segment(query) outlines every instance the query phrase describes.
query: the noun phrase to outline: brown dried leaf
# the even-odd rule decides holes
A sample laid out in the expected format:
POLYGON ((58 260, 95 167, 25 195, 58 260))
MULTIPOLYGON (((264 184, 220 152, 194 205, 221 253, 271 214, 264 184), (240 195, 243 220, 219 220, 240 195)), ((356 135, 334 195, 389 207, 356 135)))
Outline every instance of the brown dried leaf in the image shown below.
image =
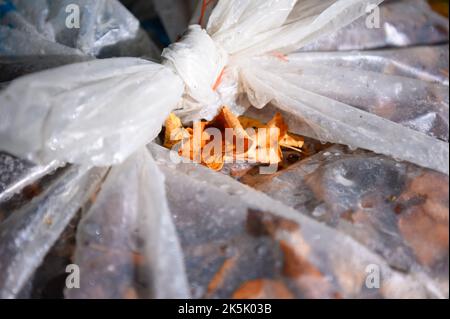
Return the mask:
POLYGON ((255 128, 261 128, 265 126, 265 124, 255 119, 244 116, 241 116, 238 118, 240 122, 244 129, 251 128, 257 129, 255 128))
POLYGON ((164 147, 168 148, 172 148, 173 146, 177 144, 185 138, 189 138, 190 134, 186 129, 184 129, 180 119, 172 112, 167 119, 165 123, 165 132, 164 147))
POLYGON ((281 115, 277 113, 272 120, 266 124, 249 118, 235 116, 225 105, 212 121, 196 123, 194 128, 183 128, 181 121, 172 113, 167 120, 164 146, 170 148, 181 142, 181 146, 179 150, 180 155, 202 164, 214 170, 222 170, 225 161, 245 160, 261 164, 276 164, 282 161, 281 146, 300 152, 305 140, 298 136, 288 134, 288 128, 281 115), (215 141, 212 129, 220 130, 222 141, 215 141), (221 151, 217 155, 217 146, 221 146, 221 151), (228 129, 232 134, 227 133, 228 129))
POLYGON ((219 129, 222 133, 224 150, 225 156, 231 156, 235 159, 235 155, 243 154, 247 151, 252 140, 244 128, 241 124, 239 120, 228 108, 223 106, 217 116, 210 122, 208 123, 207 128, 211 128, 211 127, 219 129), (227 136, 226 129, 233 129, 233 136, 227 136), (237 145, 242 146, 241 149, 237 145))
POLYGON ((274 280, 266 279, 258 279, 256 280, 248 281, 241 285, 234 293, 232 297, 234 299, 293 299, 294 297, 293 293, 289 289, 283 282, 274 280))
POLYGON ((300 152, 303 147, 305 143, 303 138, 297 135, 295 135, 287 133, 281 140, 280 142, 280 146, 283 147, 295 150, 299 152, 300 152))

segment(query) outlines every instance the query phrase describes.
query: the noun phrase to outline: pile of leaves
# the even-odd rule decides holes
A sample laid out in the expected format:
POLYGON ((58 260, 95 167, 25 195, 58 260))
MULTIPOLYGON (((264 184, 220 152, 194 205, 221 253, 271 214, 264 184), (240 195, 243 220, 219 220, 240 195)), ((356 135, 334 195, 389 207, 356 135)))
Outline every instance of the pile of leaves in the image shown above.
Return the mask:
POLYGON ((190 127, 184 127, 181 121, 174 113, 170 114, 165 124, 164 146, 169 149, 176 150, 181 156, 202 164, 214 170, 218 171, 222 169, 225 163, 246 162, 261 164, 278 164, 283 160, 283 154, 282 149, 288 149, 302 154, 305 142, 303 137, 288 132, 288 128, 280 113, 276 114, 267 124, 244 116, 237 117, 224 105, 213 120, 197 122, 190 127))

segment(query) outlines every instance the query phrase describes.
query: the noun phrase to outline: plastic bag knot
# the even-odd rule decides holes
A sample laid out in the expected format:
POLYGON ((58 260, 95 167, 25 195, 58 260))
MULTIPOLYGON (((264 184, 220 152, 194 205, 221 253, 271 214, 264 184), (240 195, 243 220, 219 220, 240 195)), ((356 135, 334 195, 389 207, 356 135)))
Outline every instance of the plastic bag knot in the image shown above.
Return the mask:
POLYGON ((171 67, 180 77, 184 81, 185 87, 184 95, 180 107, 187 113, 202 109, 216 109, 221 105, 221 100, 216 90, 224 72, 224 69, 228 62, 228 53, 222 48, 211 38, 207 32, 198 25, 193 25, 188 28, 186 33, 179 42, 174 43, 164 50, 162 54, 165 65, 171 67))

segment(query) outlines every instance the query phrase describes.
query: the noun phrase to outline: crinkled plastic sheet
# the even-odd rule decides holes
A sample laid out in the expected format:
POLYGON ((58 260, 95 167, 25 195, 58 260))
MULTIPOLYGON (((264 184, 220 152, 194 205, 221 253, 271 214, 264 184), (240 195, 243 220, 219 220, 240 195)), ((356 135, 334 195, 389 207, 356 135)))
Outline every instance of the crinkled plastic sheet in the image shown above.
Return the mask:
POLYGON ((88 60, 94 57, 131 56, 140 56, 157 57, 159 52, 155 46, 140 28, 139 21, 135 18, 116 0, 101 0, 97 1, 79 0, 65 0, 55 1, 37 0, 33 1, 23 0, 1 0, 0 23, 0 64, 4 70, 0 78, 1 81, 10 80, 17 76, 61 65, 88 60), (77 5, 81 16, 79 28, 67 28, 66 21, 70 12, 66 12, 66 8, 70 5, 77 5))
POLYGON ((418 271, 426 274, 437 283, 442 294, 448 296, 448 283, 449 279, 448 266, 449 225, 448 216, 449 207, 448 198, 449 193, 448 176, 441 174, 406 163, 400 163, 386 157, 362 151, 350 151, 340 145, 325 150, 284 170, 270 176, 246 174, 240 181, 312 217, 354 238, 372 251, 380 255, 394 268, 405 272, 418 271))
MULTIPOLYGON (((102 165, 120 162, 140 146, 144 145, 144 139, 128 138, 123 129, 123 140, 136 142, 123 148, 109 138, 120 114, 124 128, 142 129, 144 125, 124 125, 135 120, 145 125, 147 142, 156 136, 165 115, 175 108, 176 100, 182 109, 193 114, 193 118, 212 117, 221 105, 236 105, 237 92, 229 89, 228 85, 235 87, 239 82, 255 107, 262 107, 272 100, 298 116, 304 117, 321 139, 371 150, 446 172, 448 159, 448 145, 412 130, 370 114, 311 90, 298 72, 285 73, 286 65, 270 54, 276 51, 287 53, 297 50, 319 37, 346 26, 357 18, 364 15, 368 4, 381 4, 382 0, 325 1, 321 2, 285 0, 274 2, 219 2, 212 13, 207 27, 208 33, 195 27, 179 42, 164 50, 163 57, 167 60, 164 66, 138 60, 102 60, 46 71, 45 77, 50 85, 46 88, 35 84, 43 75, 37 74, 14 81, 0 96, 0 101, 7 106, 0 110, 6 123, 0 123, 2 142, 11 153, 39 161, 54 159, 64 161, 102 165), (125 101, 119 97, 126 90, 128 97, 139 99, 131 105, 147 112, 146 121, 132 112, 111 112, 105 117, 106 104, 112 103, 118 107, 125 101), (96 135, 90 136, 85 133, 91 125, 83 115, 95 104, 93 113, 102 119, 104 130, 95 129, 96 135), (36 123, 18 136, 14 132, 14 127, 22 127, 21 123, 30 123, 27 117, 38 101, 40 105, 36 123), (75 68, 84 70, 95 83, 74 77, 67 79, 65 75, 74 73, 75 68), (113 90, 117 98, 112 102, 104 96, 89 95, 94 91, 113 90), (226 65, 229 69, 225 75, 224 85, 216 91, 212 88, 226 65), (177 99, 181 84, 179 78, 185 82, 185 93, 182 100, 177 99), (137 65, 128 69, 137 73, 124 74, 123 62, 137 65), (52 89, 70 81, 62 89, 63 94, 54 95, 52 89), (151 108, 143 104, 144 99, 153 101, 151 108), (104 68, 108 68, 107 79, 101 76, 104 68), (144 77, 145 68, 155 70, 144 77), (151 115, 158 116, 156 121, 148 122, 151 115), (174 92, 167 97, 168 85, 174 92), (39 134, 43 125, 48 132, 39 134), (27 96, 33 96, 33 101, 26 101, 27 96), (125 81, 132 74, 134 81, 125 81), (27 86, 27 95, 20 93, 27 86), (50 121, 46 121, 46 114, 51 114, 50 121), (138 80, 135 74, 143 74, 138 80), (176 72, 173 76, 168 68, 176 72), (85 104, 86 94, 90 97, 85 104), (392 140, 393 133, 398 139, 392 140), (161 75, 152 78, 152 74, 161 75), (21 107, 12 107, 16 103, 21 107)), ((340 76, 349 80, 356 77, 373 88, 380 78, 369 73, 350 70, 340 76)), ((395 78, 388 90, 396 89, 407 92, 411 83, 395 78)), ((288 61, 289 66, 298 71, 301 61, 288 61)), ((417 82, 413 84, 420 92, 427 89, 426 84, 417 82)), ((337 81, 333 78, 328 87, 335 87, 337 81)), ((445 101, 449 96, 439 90, 445 101)))
MULTIPOLYGON (((448 41, 449 28, 447 19, 435 13, 429 6, 425 0, 394 0, 387 1, 380 6, 380 28, 371 29, 366 27, 367 16, 362 17, 353 22, 348 26, 322 39, 317 40, 303 48, 302 51, 327 51, 350 50, 360 50, 390 47, 401 47, 417 45, 427 45, 443 43, 448 41)), ((158 13, 172 41, 177 40, 187 27, 190 15, 192 17, 189 23, 194 24, 199 22, 201 1, 174 0, 170 1, 154 0, 153 2, 138 0, 123 1, 133 8, 133 12, 139 17, 146 15, 153 9, 158 13), (193 10, 196 2, 197 9, 193 10)), ((217 1, 210 1, 205 15, 205 22, 209 16, 217 1)))
POLYGON ((52 162, 47 165, 38 166, 28 161, 22 160, 11 155, 0 152, 0 203, 5 202, 26 186, 31 184, 38 180, 42 177, 52 172, 61 165, 56 161, 52 162))
MULTIPOLYGON (((116 0, 91 2, 85 1, 55 1, 51 2, 43 1, 19 1, 1 0, 0 27, 0 64, 2 71, 0 75, 0 89, 6 88, 10 84, 2 81, 12 80, 18 76, 73 63, 93 60, 95 55, 102 57, 110 55, 136 55, 157 56, 158 51, 148 38, 142 36, 137 20, 116 0), (70 30, 65 27, 65 18, 69 14, 64 11, 68 4, 74 4, 80 6, 80 12, 84 12, 83 22, 78 30, 70 30)), ((41 165, 34 165, 29 161, 17 158, 9 154, 1 153, 0 169, 1 173, 0 202, 4 201, 18 192, 25 186, 31 184, 43 176, 53 172, 60 164, 56 161, 47 162, 41 165)), ((66 74, 63 78, 77 71, 73 70, 66 74)), ((84 77, 85 73, 79 76, 84 77)))
POLYGON ((183 87, 179 78, 169 69, 161 65, 137 58, 116 58, 69 65, 19 78, 13 82, 0 96, 0 146, 36 163, 45 164, 58 158, 63 162, 75 162, 99 166, 106 166, 122 162, 140 146, 147 144, 158 134, 164 121, 181 96, 183 87), (22 128, 17 132, 14 128, 22 128), (37 151, 45 148, 45 152, 37 151), (20 95, 20 101, 15 99, 20 95))
POLYGON ((371 72, 365 72, 363 68, 350 68, 336 64, 310 63, 301 54, 290 57, 289 69, 297 67, 299 76, 295 78, 296 84, 306 90, 358 108, 423 133, 448 142, 449 122, 449 103, 448 86, 437 83, 429 83, 425 81, 371 72))
MULTIPOLYGON (((94 59, 94 55, 102 57, 110 55, 143 55, 152 56, 156 51, 154 46, 147 37, 142 35, 137 20, 120 5, 116 0, 91 2, 83 1, 60 1, 56 2, 38 1, 31 2, 23 1, 1 1, 2 9, 0 20, 0 62, 2 69, 0 81, 11 80, 20 75, 58 66, 94 59), (79 5, 84 15, 80 29, 69 31, 65 26, 65 7, 69 4, 79 5)), ((77 191, 84 181, 79 177, 68 177, 55 187, 65 187, 66 194, 61 195, 60 202, 54 203, 55 199, 39 196, 31 209, 40 208, 36 212, 28 211, 17 213, 11 211, 12 207, 21 206, 28 200, 18 193, 26 186, 33 185, 45 175, 52 173, 61 165, 59 161, 50 160, 38 165, 5 153, 0 153, 0 171, 1 175, 0 200, 1 207, 7 211, 1 213, 0 219, 7 218, 2 225, 13 230, 3 230, 4 239, 1 259, 8 264, 1 265, 5 272, 5 281, 1 288, 3 296, 17 297, 20 290, 40 263, 78 208, 84 203, 80 198, 74 200, 79 207, 71 207, 66 197, 77 191), (24 253, 14 252, 11 243, 18 243, 15 237, 20 238, 22 235, 39 243, 34 246, 24 241, 24 253), (40 220, 42 214, 48 214, 47 220, 52 220, 52 214, 58 213, 60 208, 70 208, 55 219, 56 227, 50 227, 40 220), (20 276, 10 271, 16 263, 24 263, 19 270, 24 272, 20 276), (6 218, 13 215, 22 217, 29 225, 24 225, 17 217, 6 218), (48 228, 48 233, 42 234, 44 226, 48 228), (32 253, 33 249, 38 249, 38 253, 32 253), (52 209, 55 212, 45 212, 52 209)), ((65 79, 82 70, 73 68, 73 71, 60 75, 65 79)), ((3 114, 0 121, 9 120, 3 114)), ((62 192, 53 188, 47 192, 62 192)), ((84 78, 86 74, 82 72, 79 78, 84 78)), ((2 150, 6 144, 0 142, 2 150)), ((2 107, 7 103, 1 102, 2 107)), ((36 84, 42 80, 40 77, 36 84)), ((95 183, 91 177, 90 182, 95 183)))
POLYGON ((182 256, 175 231, 167 205, 163 178, 146 148, 131 156, 122 164, 112 168, 93 204, 78 226, 77 237, 77 245, 74 261, 80 268, 81 280, 79 289, 66 289, 66 297, 73 298, 189 298, 182 256))
MULTIPOLYGON (((401 104, 402 99, 409 101, 418 112, 428 112, 430 91, 437 97, 435 116, 440 117, 444 125, 448 127, 448 87, 441 85, 399 77, 391 77, 376 73, 346 69, 342 72, 337 68, 306 64, 294 55, 292 60, 288 55, 288 61, 280 61, 273 58, 259 58, 258 62, 249 64, 243 72, 245 82, 250 84, 247 90, 252 105, 260 108, 271 102, 288 113, 301 119, 309 126, 308 130, 301 133, 307 136, 315 137, 322 141, 348 145, 353 148, 360 148, 391 156, 400 160, 404 160, 448 174, 449 144, 423 133, 431 126, 409 125, 412 129, 379 116, 391 115, 367 113, 350 105, 363 106, 362 100, 372 97, 381 101, 391 99, 393 103, 401 104), (347 100, 335 97, 342 93, 347 100)), ((442 139, 448 139, 448 128, 446 134, 442 139)), ((395 106, 386 105, 394 110, 395 106)), ((409 107, 409 112, 412 105, 403 105, 409 107)))
POLYGON ((240 183, 229 177, 192 163, 173 163, 177 155, 156 145, 151 145, 152 153, 165 176, 169 204, 183 249, 189 283, 194 298, 232 297, 241 298, 340 298, 352 298, 375 297, 381 298, 440 297, 444 296, 437 283, 422 271, 411 269, 409 273, 398 272, 381 257, 348 236, 306 216, 306 211, 296 210, 240 183), (365 288, 366 270, 369 265, 377 265, 382 273, 381 288, 375 291, 365 288))
MULTIPOLYGON (((362 17, 352 23, 348 26, 328 36, 317 40, 303 48, 302 51, 327 51, 350 50, 360 50, 390 47, 404 47, 416 45, 428 45, 448 42, 449 32, 449 23, 447 19, 434 12, 430 7, 426 0, 395 0, 384 2, 380 7, 380 28, 368 28, 366 23, 368 19, 367 16, 362 17)), ((374 22, 369 17, 370 22, 374 22)))
POLYGON ((442 45, 426 46, 418 46, 407 48, 403 48, 383 50, 374 50, 341 52, 301 53, 291 55, 291 59, 304 63, 319 64, 332 68, 349 69, 374 72, 388 75, 406 77, 428 82, 438 83, 449 86, 449 44, 442 45))
POLYGON ((85 167, 77 166, 71 166, 40 195, 18 210, 14 212, 4 221, 0 225, 0 283, 0 298, 16 298, 30 279, 36 268, 40 265, 48 251, 53 245, 77 211, 82 207, 99 186, 106 171, 105 169, 94 169, 90 170, 85 167))
MULTIPOLYGON (((162 66, 140 59, 110 59, 73 65, 21 78, 13 83, 0 94, 0 145, 8 145, 7 151, 45 163, 52 159, 105 166, 125 162, 129 170, 136 167, 125 159, 156 136, 165 117, 176 105, 182 95, 183 83, 167 64, 162 66), (27 131, 21 131, 16 137, 14 127, 25 127, 21 124, 26 123, 27 131), (67 73, 76 75, 70 78, 64 77, 67 73), (104 92, 101 96, 92 93, 104 92)), ((294 296, 368 296, 369 292, 362 290, 367 265, 373 263, 381 266, 384 278, 388 278, 380 292, 380 297, 441 297, 442 293, 435 282, 420 271, 405 275, 392 269, 383 259, 347 236, 319 224, 282 204, 200 167, 189 165, 176 166, 155 155, 167 179, 171 208, 183 248, 196 238, 205 238, 204 243, 209 244, 212 236, 223 237, 218 241, 223 245, 235 233, 256 218, 257 236, 271 243, 270 251, 278 256, 282 253, 289 254, 296 263, 308 260, 309 272, 301 274, 287 272, 288 279, 284 278, 282 266, 273 259, 269 271, 258 268, 257 274, 269 280, 262 282, 269 287, 280 287, 270 280, 278 276, 289 289, 294 296), (189 208, 189 216, 197 216, 189 229, 180 221, 181 211, 189 208), (218 192, 211 198, 225 198, 218 206, 201 196, 207 188, 218 192), (200 194, 190 209, 183 198, 171 198, 178 189, 191 198, 200 194), (308 241, 305 250, 292 252, 299 239, 298 225, 293 227, 289 220, 301 225, 300 242, 308 241), (284 251, 279 246, 287 232, 289 236, 284 251), (203 217, 195 203, 199 203, 206 211, 203 217), (231 208, 218 215, 219 208, 231 208), (319 293, 314 289, 319 281, 321 289, 319 293), (287 228, 272 226, 287 223, 287 228), (198 226, 206 222, 205 229, 198 226), (221 222, 223 227, 215 228, 221 222), (235 210, 234 204, 241 206, 235 210)), ((364 12, 365 4, 379 1, 352 1, 355 7, 346 7, 350 2, 339 1, 322 15, 316 16, 335 1, 313 2, 304 0, 289 17, 294 22, 288 26, 282 25, 295 1, 285 1, 247 4, 236 10, 228 7, 232 3, 221 1, 219 8, 227 13, 213 12, 209 30, 214 41, 219 41, 221 48, 208 47, 213 58, 224 47, 229 54, 238 52, 242 60, 237 65, 244 68, 247 93, 252 94, 251 86, 263 84, 260 93, 267 92, 285 82, 293 88, 301 76, 284 78, 276 83, 261 70, 255 67, 255 73, 245 73, 252 67, 252 55, 270 55, 272 50, 288 53, 313 41, 318 35, 330 33, 338 27, 343 27, 364 12), (250 31, 234 42, 230 35, 245 31, 250 31), (268 17, 265 13, 271 3, 275 6, 268 17), (249 75, 257 79, 249 84, 249 75), (294 32, 301 27, 303 32, 294 32)), ((420 146, 430 142, 425 153, 417 152, 419 159, 412 158, 411 147, 406 154, 398 146, 400 142, 417 145, 409 140, 385 141, 383 134, 392 136, 392 132, 382 132, 387 127, 392 129, 392 122, 384 122, 380 128, 372 125, 381 123, 378 117, 372 122, 365 122, 353 117, 354 122, 336 125, 327 116, 331 105, 337 107, 330 114, 342 113, 341 108, 356 111, 349 106, 311 92, 303 92, 314 107, 325 107, 321 114, 305 112, 303 96, 277 96, 285 110, 307 120, 321 138, 353 144, 354 139, 369 137, 363 144, 356 145, 400 157, 442 170, 441 162, 429 162, 430 158, 445 159, 445 147, 436 149, 437 140, 394 126, 394 130, 403 139, 416 136, 420 146), (343 124, 359 128, 358 134, 351 134, 351 142, 345 135, 348 131, 340 129, 343 124), (331 127, 336 136, 321 134, 324 127, 331 127), (373 129, 382 136, 371 140, 373 129), (361 130, 361 124, 371 132, 361 130), (318 115, 311 121, 311 114, 318 115), (377 145, 380 140, 386 144, 377 145)), ((185 249, 188 278, 194 296, 231 296, 245 279, 252 280, 243 273, 231 283, 223 280, 224 286, 218 290, 216 280, 209 288, 208 279, 191 265, 203 265, 209 259, 218 271, 219 265, 230 253, 229 249, 221 250, 219 260, 208 256, 208 248, 185 249)), ((194 65, 189 58, 182 62, 203 71, 188 75, 193 82, 184 84, 206 83, 187 93, 178 107, 194 96, 201 102, 204 97, 208 98, 220 69, 204 70, 204 60, 194 56, 194 65), (206 74, 206 82, 201 81, 206 74)), ((98 210, 90 212, 81 231, 88 231, 84 236, 98 240, 95 234, 89 233, 89 225, 102 227, 100 215, 110 213, 116 218, 124 217, 124 211, 105 211, 99 203, 98 210)), ((254 242, 246 237, 245 250, 240 253, 250 274, 255 264, 251 253, 254 242)), ((125 234, 110 234, 107 228, 100 230, 122 243, 133 228, 127 222, 125 234)), ((91 254, 98 254, 87 244, 79 249, 80 260, 91 254)), ((108 199, 114 193, 112 183, 98 195, 108 199)), ((259 97, 253 100, 258 107, 271 100, 259 97)), ((231 253, 240 246, 233 244, 211 248, 217 253, 217 248, 231 246, 231 253)), ((184 49, 194 46, 199 38, 191 42, 184 40, 184 49)), ((222 87, 217 94, 235 98, 222 87)), ((137 178, 136 186, 149 180, 146 176, 137 178)), ((130 272, 125 271, 124 283, 130 283, 130 272)), ((119 165, 115 178, 123 181, 119 165)), ((100 260, 100 265, 110 265, 112 260, 100 260)), ((133 290, 125 291, 125 296, 135 297, 133 290)), ((103 287, 109 287, 111 277, 107 277, 103 287)), ((272 65, 282 62, 267 57, 272 65)), ((413 82, 423 88, 430 84, 413 82)), ((130 270, 128 258, 123 267, 130 270)), ((160 290, 166 296, 173 296, 166 290, 160 290)), ((218 105, 213 103, 210 116, 218 105)), ((120 189, 126 190, 128 186, 122 183, 120 189)), ((133 156, 129 161, 139 161, 133 156)), ((32 272, 34 263, 27 271, 32 272)), ((367 118, 367 112, 360 115, 367 118)), ((148 245, 156 244, 149 240, 148 245)))
MULTIPOLYGON (((360 101, 360 95, 353 92, 355 84, 359 88, 359 83, 348 84, 354 79, 346 79, 341 83, 334 81, 335 87, 307 84, 319 91, 339 100, 359 107, 363 109, 394 121, 411 127, 433 136, 448 140, 448 113, 447 94, 435 94, 435 92, 445 92, 443 85, 448 86, 448 45, 441 45, 390 50, 351 52, 340 52, 304 53, 297 54, 293 57, 303 64, 318 65, 331 68, 359 70, 377 74, 378 77, 391 81, 400 77, 422 80, 414 83, 421 83, 427 87, 421 94, 413 93, 420 97, 412 101, 410 95, 404 94, 400 96, 384 91, 378 91, 387 86, 378 86, 365 94, 366 102, 360 101)), ((272 104, 262 109, 249 108, 246 112, 247 116, 253 117, 268 122, 277 111, 281 111, 290 128, 293 132, 301 134, 309 131, 309 135, 315 135, 305 122, 299 117, 292 117, 289 112, 278 109, 272 104)), ((386 89, 395 91, 395 87, 386 89)))
MULTIPOLYGON (((283 69, 284 77, 289 78, 292 83, 308 91, 357 108, 390 120, 415 130, 448 142, 449 122, 448 72, 448 45, 435 47, 421 47, 391 51, 373 51, 349 53, 340 52, 326 53, 297 53, 289 56, 289 61, 282 64, 278 63, 277 70, 283 69)), ((258 65, 264 65, 265 71, 270 70, 271 61, 258 63, 258 65)), ((294 124, 289 127, 295 130, 299 125, 294 124)), ((315 133, 302 131, 301 133, 310 135, 315 133)), ((287 112, 291 110, 284 108, 287 112)))

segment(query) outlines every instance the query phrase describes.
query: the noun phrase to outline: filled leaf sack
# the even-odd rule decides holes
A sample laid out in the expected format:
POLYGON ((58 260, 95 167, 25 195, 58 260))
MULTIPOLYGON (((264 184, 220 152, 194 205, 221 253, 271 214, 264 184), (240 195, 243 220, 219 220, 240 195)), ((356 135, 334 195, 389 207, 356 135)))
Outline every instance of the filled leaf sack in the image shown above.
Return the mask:
MULTIPOLYGON (((216 182, 214 189, 230 203, 239 198, 242 210, 228 210, 229 224, 222 224, 223 228, 205 233, 206 240, 228 241, 236 228, 226 226, 255 220, 268 229, 269 240, 279 243, 286 229, 273 230, 270 223, 285 225, 285 218, 301 225, 303 234, 292 228, 285 249, 290 249, 306 239, 306 250, 293 252, 298 260, 307 260, 313 281, 291 274, 301 290, 296 296, 308 296, 317 281, 322 284, 321 296, 357 297, 365 280, 354 275, 350 284, 345 271, 333 270, 332 266, 356 270, 361 275, 368 263, 380 264, 386 282, 383 297, 395 297, 413 291, 416 297, 442 297, 442 292, 419 271, 405 275, 392 269, 382 258, 347 236, 319 223, 291 208, 206 169, 187 164, 173 167, 165 153, 154 149, 149 153, 145 146, 157 137, 167 116, 174 111, 185 123, 205 119, 211 120, 225 104, 235 113, 242 114, 250 107, 263 109, 273 105, 303 123, 297 132, 324 141, 372 151, 448 174, 448 136, 439 136, 431 130, 413 126, 375 111, 364 100, 391 100, 400 105, 409 99, 416 100, 415 109, 429 107, 426 101, 435 96, 437 115, 448 126, 448 82, 408 76, 375 72, 372 67, 338 63, 320 57, 325 53, 302 53, 302 48, 347 26, 367 13, 368 7, 379 5, 383 0, 280 0, 254 1, 220 0, 211 13, 205 29, 193 24, 181 39, 164 50, 161 65, 142 58, 109 58, 72 64, 17 78, 0 92, 0 150, 41 165, 69 163, 83 171, 69 180, 68 189, 84 179, 93 167, 112 167, 98 192, 92 206, 85 211, 77 232, 78 244, 74 260, 92 275, 83 279, 98 284, 99 291, 66 291, 66 297, 189 297, 180 244, 190 262, 202 260, 184 249, 202 227, 175 229, 169 212, 179 212, 181 203, 162 190, 164 172, 170 194, 186 183, 216 182), (315 266, 325 273, 332 273, 339 285, 331 286, 317 272, 315 266), (169 263, 173 273, 171 285, 167 285, 169 263), (121 272, 109 271, 119 259, 121 272), (318 233, 328 240, 316 241, 318 233), (136 256, 144 263, 136 267, 136 256), (400 281, 402 290, 392 288, 400 281), (109 290, 116 283, 120 283, 117 290, 109 290), (351 267, 346 263, 353 260, 351 267), (345 253, 339 252, 345 246, 345 253)), ((81 207, 92 190, 61 198, 67 202, 49 207, 64 191, 64 184, 46 198, 36 198, 33 205, 44 205, 42 210, 24 209, 22 215, 39 219, 47 209, 56 214, 67 207, 81 207)), ((16 282, 11 272, 0 288, 5 297, 16 297, 61 230, 49 227, 44 247, 33 259, 32 265, 16 282)), ((0 256, 12 256, 16 247, 9 245, 24 226, 16 219, 9 217, 1 230, 0 256)), ((188 281, 204 285, 202 274, 193 273, 189 266, 188 281)), ((18 254, 6 267, 11 270, 27 256, 18 254)), ((41 227, 31 226, 34 238, 40 238, 41 227)), ((198 186, 197 202, 202 204, 201 191, 209 186, 198 186)), ((205 291, 208 296, 221 296, 220 290, 205 291)), ((206 14, 202 9, 198 21, 203 25, 206 14)), ((213 215, 208 227, 218 222, 213 215)), ((75 214, 72 208, 64 221, 75 214)), ((198 209, 184 207, 194 214, 198 209)), ((269 287, 277 284, 268 281, 269 287)))
MULTIPOLYGON (((219 1, 211 15, 206 30, 194 25, 180 41, 172 45, 163 52, 164 61, 162 65, 140 59, 118 58, 87 62, 58 68, 17 79, 0 94, 0 141, 2 148, 13 154, 41 163, 56 159, 63 161, 103 166, 120 163, 136 150, 156 137, 163 120, 174 108, 187 121, 212 118, 223 104, 236 110, 246 108, 240 102, 243 95, 254 106, 261 108, 271 101, 291 113, 304 119, 315 134, 322 140, 370 150, 448 173, 448 143, 320 94, 304 84, 309 82, 303 74, 305 67, 300 59, 291 58, 290 53, 297 51, 312 41, 347 25, 366 13, 367 6, 381 4, 380 0, 322 1, 305 1, 285 0, 260 2, 250 1, 219 1)), ((380 81, 369 72, 353 70, 339 75, 343 79, 357 79, 366 84, 375 86, 380 81)), ((393 84, 399 94, 417 89, 406 84, 404 78, 395 78, 393 84)), ((308 67, 324 70, 322 65, 308 67)), ((358 94, 365 94, 362 87, 358 94)), ((328 82, 322 81, 322 85, 326 87, 328 82)))

